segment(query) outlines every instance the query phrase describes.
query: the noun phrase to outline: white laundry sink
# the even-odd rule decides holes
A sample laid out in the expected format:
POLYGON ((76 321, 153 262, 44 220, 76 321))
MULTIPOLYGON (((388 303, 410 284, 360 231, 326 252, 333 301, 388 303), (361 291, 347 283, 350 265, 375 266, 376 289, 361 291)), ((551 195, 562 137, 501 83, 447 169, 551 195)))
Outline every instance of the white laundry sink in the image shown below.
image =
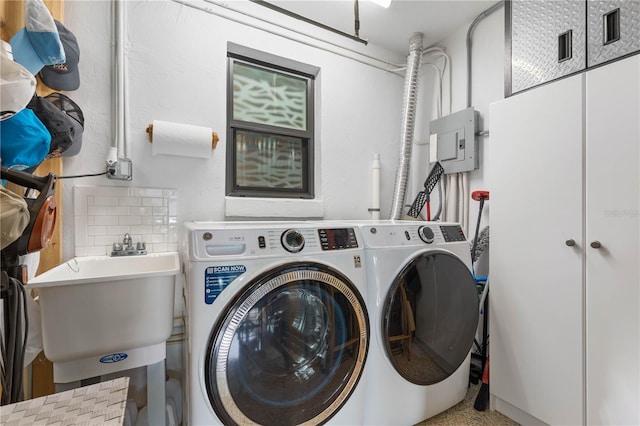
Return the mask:
POLYGON ((74 258, 30 280, 26 288, 36 288, 39 296, 44 351, 47 358, 54 363, 54 381, 62 383, 152 363, 166 356, 166 342, 172 331, 175 278, 180 269, 178 252, 125 257, 91 256, 74 258), (141 349, 152 347, 152 353, 141 349))

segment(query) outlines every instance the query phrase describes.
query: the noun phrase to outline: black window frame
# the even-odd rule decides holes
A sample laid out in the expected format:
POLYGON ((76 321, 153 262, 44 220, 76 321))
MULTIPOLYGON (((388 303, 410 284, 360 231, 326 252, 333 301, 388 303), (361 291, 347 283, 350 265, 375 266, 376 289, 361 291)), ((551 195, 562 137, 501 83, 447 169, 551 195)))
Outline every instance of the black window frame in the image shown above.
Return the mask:
POLYGON ((236 197, 278 198, 297 199, 315 199, 315 193, 315 119, 315 81, 319 73, 320 68, 229 42, 227 48, 227 144, 226 167, 226 195, 236 197), (260 124, 234 119, 233 112, 233 67, 235 62, 245 63, 249 65, 263 68, 270 71, 286 74, 307 80, 307 131, 299 130, 265 124, 260 124), (303 147, 302 182, 302 189, 288 188, 272 188, 240 186, 237 181, 237 156, 236 131, 242 131, 297 138, 301 139, 303 147))

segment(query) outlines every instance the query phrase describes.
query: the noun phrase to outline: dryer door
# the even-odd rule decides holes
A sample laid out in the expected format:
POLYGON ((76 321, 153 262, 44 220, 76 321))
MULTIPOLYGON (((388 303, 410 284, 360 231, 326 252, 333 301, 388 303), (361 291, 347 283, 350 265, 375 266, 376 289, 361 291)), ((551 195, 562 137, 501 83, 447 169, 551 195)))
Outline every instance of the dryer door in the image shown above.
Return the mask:
POLYGON ((368 348, 369 334, 368 317, 363 299, 351 281, 338 272, 324 265, 306 262, 282 266, 252 281, 233 303, 229 305, 226 314, 217 324, 210 339, 205 367, 205 382, 210 401, 220 419, 226 424, 322 424, 338 411, 354 390, 362 373, 368 348))
POLYGON ((385 301, 383 313, 382 336, 387 355, 396 369, 406 380, 419 385, 428 385, 437 383, 447 378, 457 370, 469 354, 474 339, 478 321, 478 296, 475 281, 467 266, 457 257, 445 251, 428 251, 417 256, 407 264, 397 276, 390 288, 385 301))

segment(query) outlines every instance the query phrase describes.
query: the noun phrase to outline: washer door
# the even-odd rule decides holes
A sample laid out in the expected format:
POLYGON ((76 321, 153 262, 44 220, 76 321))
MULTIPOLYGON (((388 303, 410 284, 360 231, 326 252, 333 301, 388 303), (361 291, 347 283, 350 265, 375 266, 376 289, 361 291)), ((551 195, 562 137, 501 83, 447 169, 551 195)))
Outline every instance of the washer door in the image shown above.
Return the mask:
POLYGON ((228 308, 224 317, 217 324, 210 339, 205 367, 205 380, 209 399, 220 419, 226 424, 267 424, 271 425, 320 424, 329 419, 347 400, 355 388, 362 373, 367 353, 369 337, 368 317, 363 299, 353 284, 342 274, 324 265, 306 262, 287 265, 269 272, 253 281, 228 308))
POLYGON ((387 355, 396 369, 406 380, 419 385, 429 385, 437 383, 447 378, 457 370, 467 357, 473 343, 478 322, 478 297, 476 283, 468 268, 458 257, 443 251, 430 251, 417 256, 397 275, 387 295, 384 305, 382 335, 387 355))

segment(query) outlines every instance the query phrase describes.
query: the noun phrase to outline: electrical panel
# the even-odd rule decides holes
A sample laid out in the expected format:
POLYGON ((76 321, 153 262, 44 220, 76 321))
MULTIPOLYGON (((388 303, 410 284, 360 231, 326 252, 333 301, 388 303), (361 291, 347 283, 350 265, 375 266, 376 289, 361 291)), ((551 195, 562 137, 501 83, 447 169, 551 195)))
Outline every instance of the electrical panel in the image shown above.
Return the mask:
POLYGON ((479 167, 478 148, 476 135, 478 131, 479 113, 472 107, 432 121, 429 126, 430 162, 439 161, 445 174, 472 171, 479 167))

